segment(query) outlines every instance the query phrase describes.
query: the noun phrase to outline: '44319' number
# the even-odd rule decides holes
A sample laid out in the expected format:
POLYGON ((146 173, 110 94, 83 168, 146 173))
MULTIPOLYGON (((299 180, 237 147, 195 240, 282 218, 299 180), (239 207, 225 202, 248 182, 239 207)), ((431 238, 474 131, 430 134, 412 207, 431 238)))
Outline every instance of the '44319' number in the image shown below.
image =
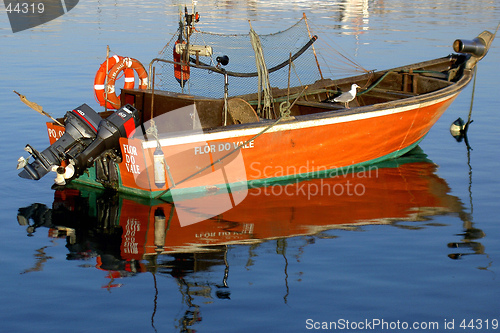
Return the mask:
POLYGON ((460 328, 465 329, 475 329, 479 330, 486 329, 493 329, 495 330, 499 328, 499 323, 498 319, 491 319, 493 320, 488 319, 482 320, 484 319, 473 319, 469 320, 463 319, 460 324, 460 328))
POLYGON ((23 14, 34 13, 32 14, 38 13, 40 14, 44 12, 44 4, 41 2, 36 4, 34 3, 15 3, 15 5, 14 6, 12 2, 9 2, 6 8, 7 13, 14 13, 23 14))

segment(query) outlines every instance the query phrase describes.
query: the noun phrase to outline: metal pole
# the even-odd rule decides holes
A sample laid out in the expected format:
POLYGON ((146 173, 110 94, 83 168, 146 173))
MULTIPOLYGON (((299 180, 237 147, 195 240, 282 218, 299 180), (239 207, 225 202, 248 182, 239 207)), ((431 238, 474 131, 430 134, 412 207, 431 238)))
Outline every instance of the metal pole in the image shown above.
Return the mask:
POLYGON ((227 72, 224 71, 224 126, 227 126, 227 122, 228 106, 228 76, 227 72))

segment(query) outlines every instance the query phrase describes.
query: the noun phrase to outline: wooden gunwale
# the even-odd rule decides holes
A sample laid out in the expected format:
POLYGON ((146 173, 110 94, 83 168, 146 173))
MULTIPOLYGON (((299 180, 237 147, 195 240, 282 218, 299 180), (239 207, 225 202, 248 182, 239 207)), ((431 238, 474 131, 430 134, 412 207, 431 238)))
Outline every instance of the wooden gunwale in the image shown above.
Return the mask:
MULTIPOLYGON (((413 106, 417 107, 422 104, 431 103, 435 101, 452 97, 462 90, 470 81, 472 77, 472 71, 465 69, 463 74, 459 80, 451 85, 433 92, 397 100, 371 105, 356 107, 350 109, 332 110, 325 109, 325 111, 311 114, 295 116, 293 120, 284 120, 281 124, 274 126, 278 129, 290 129, 292 124, 302 123, 319 120, 365 114, 368 119, 371 115, 371 113, 383 110, 409 109, 413 106)), ((218 133, 230 132, 233 136, 239 131, 265 128, 275 120, 263 120, 255 123, 230 125, 225 127, 219 127, 205 130, 203 135, 208 135, 218 133)), ((307 102, 312 105, 316 105, 320 107, 324 106, 327 108, 329 104, 317 102, 307 102)), ((406 66, 394 70, 409 68, 414 66, 406 66)), ((356 77, 350 80, 349 82, 355 81, 356 77)), ((149 147, 146 143, 145 148, 149 147)), ((366 76, 358 76, 362 78, 366 76)), ((377 115, 373 114, 374 118, 377 115)))

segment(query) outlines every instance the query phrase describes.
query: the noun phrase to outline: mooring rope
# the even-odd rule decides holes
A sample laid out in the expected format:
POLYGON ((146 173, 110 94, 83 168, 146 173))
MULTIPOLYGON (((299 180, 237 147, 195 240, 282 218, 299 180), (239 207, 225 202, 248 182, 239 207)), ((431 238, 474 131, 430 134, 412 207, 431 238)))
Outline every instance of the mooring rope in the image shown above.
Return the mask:
POLYGON ((471 100, 469 113, 468 118, 468 122, 467 120, 466 126, 472 122, 471 119, 472 111, 473 107, 473 103, 475 94, 475 90, 477 73, 477 65, 478 67, 477 63, 476 66, 474 68, 474 78, 472 91, 472 95, 471 100))
POLYGON ((259 37, 251 26, 250 32, 250 36, 252 47, 255 53, 255 59, 258 76, 258 107, 257 112, 262 114, 263 118, 270 119, 272 118, 271 114, 272 100, 271 89, 269 79, 269 73, 265 61, 262 46, 259 37), (262 104, 262 110, 260 109, 262 104))

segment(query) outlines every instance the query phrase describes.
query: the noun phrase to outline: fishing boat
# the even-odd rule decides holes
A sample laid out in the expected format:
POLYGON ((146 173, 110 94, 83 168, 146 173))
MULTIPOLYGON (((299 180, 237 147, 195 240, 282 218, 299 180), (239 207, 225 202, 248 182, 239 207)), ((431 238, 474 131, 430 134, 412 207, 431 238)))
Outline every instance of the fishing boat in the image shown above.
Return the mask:
POLYGON ((311 34, 305 15, 295 26, 279 33, 259 36, 251 27, 249 34, 239 36, 202 33, 194 26, 199 19, 198 13, 189 15, 187 10, 181 17, 179 30, 157 58, 153 59, 147 68, 135 59, 116 56, 107 58, 96 75, 94 86, 96 96, 105 110, 98 113, 85 104, 66 113, 65 117, 46 124, 51 145, 41 153, 29 145, 25 148, 35 160, 31 163, 22 156, 18 161, 21 177, 38 180, 51 171, 55 171, 57 185, 72 182, 111 189, 141 197, 175 200, 191 195, 203 195, 223 192, 228 194, 224 205, 231 207, 240 203, 246 196, 244 189, 271 185, 275 182, 325 176, 334 177, 344 172, 403 155, 415 148, 472 78, 477 62, 485 56, 496 34, 485 31, 473 40, 455 40, 453 44, 454 53, 444 57, 381 71, 372 71, 340 79, 324 78, 314 46, 319 37, 311 34), (121 73, 125 76, 125 84, 119 96, 114 88, 121 73), (135 77, 139 77, 139 88, 134 85, 135 77))

